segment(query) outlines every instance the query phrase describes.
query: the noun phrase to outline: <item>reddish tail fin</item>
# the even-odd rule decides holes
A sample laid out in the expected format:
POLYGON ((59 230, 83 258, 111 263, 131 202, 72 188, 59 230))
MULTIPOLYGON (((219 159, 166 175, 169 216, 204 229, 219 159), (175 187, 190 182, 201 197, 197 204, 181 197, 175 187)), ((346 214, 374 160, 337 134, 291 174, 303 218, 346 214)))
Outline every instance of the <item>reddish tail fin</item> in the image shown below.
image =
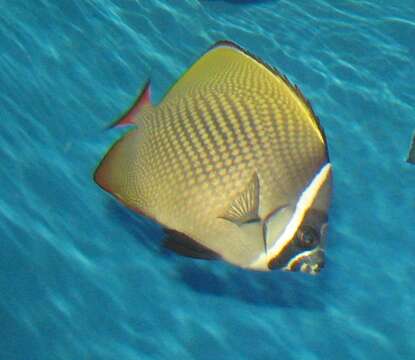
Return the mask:
POLYGON ((115 122, 108 127, 110 128, 117 127, 125 125, 134 124, 137 122, 137 118, 143 107, 147 106, 151 106, 151 93, 150 80, 148 80, 140 94, 131 107, 115 122))

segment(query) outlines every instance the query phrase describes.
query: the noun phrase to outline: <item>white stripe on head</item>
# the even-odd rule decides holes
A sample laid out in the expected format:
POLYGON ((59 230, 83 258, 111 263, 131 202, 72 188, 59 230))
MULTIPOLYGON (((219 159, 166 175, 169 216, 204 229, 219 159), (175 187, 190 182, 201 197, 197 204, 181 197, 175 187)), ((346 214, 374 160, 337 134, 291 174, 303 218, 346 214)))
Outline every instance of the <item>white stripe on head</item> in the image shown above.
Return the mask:
POLYGON ((293 215, 281 235, 267 251, 268 252, 261 253, 258 258, 251 263, 248 267, 255 269, 268 269, 268 261, 278 256, 284 249, 295 235, 303 220, 306 213, 313 203, 323 185, 324 185, 330 174, 331 168, 331 163, 326 163, 315 176, 309 185, 305 188, 298 201, 293 215))

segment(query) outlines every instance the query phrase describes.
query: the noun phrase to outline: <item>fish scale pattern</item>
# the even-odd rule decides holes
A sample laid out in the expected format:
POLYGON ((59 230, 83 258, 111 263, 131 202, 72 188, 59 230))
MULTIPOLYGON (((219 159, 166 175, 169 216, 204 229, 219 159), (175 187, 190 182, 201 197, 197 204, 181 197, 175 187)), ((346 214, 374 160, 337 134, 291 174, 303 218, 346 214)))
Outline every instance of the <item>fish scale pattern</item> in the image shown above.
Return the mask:
MULTIPOLYGON (((261 208, 264 217, 279 205, 290 200, 293 191, 297 193, 303 188, 324 160, 324 146, 319 137, 315 136, 311 121, 304 121, 305 114, 300 111, 295 99, 287 101, 277 85, 272 88, 272 82, 276 84, 279 80, 267 73, 258 75, 249 68, 235 68, 234 64, 232 71, 226 71, 223 81, 215 77, 202 86, 192 88, 186 97, 171 100, 156 107, 154 112, 145 119, 145 132, 148 139, 143 145, 146 153, 151 155, 146 161, 144 176, 150 172, 153 179, 158 179, 159 187, 151 186, 153 191, 143 190, 151 198, 156 198, 156 194, 164 194, 166 205, 161 198, 157 196, 157 206, 170 209, 170 205, 177 206, 177 210, 183 210, 185 202, 203 201, 204 208, 218 213, 223 212, 226 204, 244 188, 253 172, 257 172, 261 180, 261 208), (231 74, 243 74, 237 82, 232 82, 231 74)), ((286 87, 285 83, 280 81, 281 85, 286 87)))

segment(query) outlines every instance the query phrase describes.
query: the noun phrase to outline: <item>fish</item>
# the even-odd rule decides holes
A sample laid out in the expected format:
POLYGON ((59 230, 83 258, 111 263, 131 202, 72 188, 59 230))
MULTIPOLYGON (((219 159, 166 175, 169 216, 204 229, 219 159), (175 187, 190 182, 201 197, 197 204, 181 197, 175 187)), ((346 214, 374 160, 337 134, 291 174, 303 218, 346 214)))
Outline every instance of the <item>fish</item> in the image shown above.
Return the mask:
POLYGON ((164 246, 178 254, 198 259, 221 260, 248 270, 267 271, 278 269, 285 271, 299 271, 313 275, 318 274, 325 264, 325 254, 332 181, 332 167, 329 159, 326 135, 310 104, 298 88, 277 70, 233 42, 222 40, 213 45, 184 73, 157 104, 152 104, 150 80, 146 84, 131 108, 112 126, 129 126, 128 130, 106 153, 94 173, 94 180, 100 187, 130 209, 160 224, 165 230, 164 246))
POLYGON ((415 132, 414 132, 410 146, 407 159, 406 161, 411 164, 415 164, 415 132))

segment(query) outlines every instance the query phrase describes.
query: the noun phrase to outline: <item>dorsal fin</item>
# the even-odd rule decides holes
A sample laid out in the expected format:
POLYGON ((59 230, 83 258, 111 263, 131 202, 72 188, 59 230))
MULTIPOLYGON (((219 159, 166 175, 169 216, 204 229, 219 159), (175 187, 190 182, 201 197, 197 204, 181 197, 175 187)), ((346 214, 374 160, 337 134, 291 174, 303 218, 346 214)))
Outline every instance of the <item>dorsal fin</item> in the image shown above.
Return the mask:
POLYGON ((143 108, 147 106, 151 106, 151 90, 150 79, 145 84, 140 94, 129 109, 122 115, 119 119, 109 126, 110 128, 133 124, 137 123, 138 117, 143 108))
POLYGON ((224 214, 220 217, 239 225, 247 223, 252 222, 259 220, 258 209, 259 211, 259 198, 260 188, 258 176, 256 171, 243 191, 237 195, 235 199, 231 203, 224 214))
POLYGON ((163 243, 164 247, 184 256, 200 259, 210 260, 219 259, 220 257, 217 253, 198 243, 186 235, 180 232, 173 230, 169 229, 165 229, 166 235, 163 243))
POLYGON ((226 81, 230 81, 234 82, 239 79, 243 79, 246 74, 240 72, 242 68, 254 74, 262 74, 279 84, 282 82, 285 96, 294 97, 298 102, 299 107, 303 110, 323 144, 326 146, 326 155, 328 156, 326 137, 317 117, 314 112, 310 104, 300 91, 298 87, 294 85, 282 74, 278 70, 264 62, 260 59, 238 45, 230 41, 225 40, 221 40, 214 45, 202 56, 179 78, 166 95, 163 100, 168 100, 177 96, 184 96, 195 89, 208 83, 218 86, 226 81))

